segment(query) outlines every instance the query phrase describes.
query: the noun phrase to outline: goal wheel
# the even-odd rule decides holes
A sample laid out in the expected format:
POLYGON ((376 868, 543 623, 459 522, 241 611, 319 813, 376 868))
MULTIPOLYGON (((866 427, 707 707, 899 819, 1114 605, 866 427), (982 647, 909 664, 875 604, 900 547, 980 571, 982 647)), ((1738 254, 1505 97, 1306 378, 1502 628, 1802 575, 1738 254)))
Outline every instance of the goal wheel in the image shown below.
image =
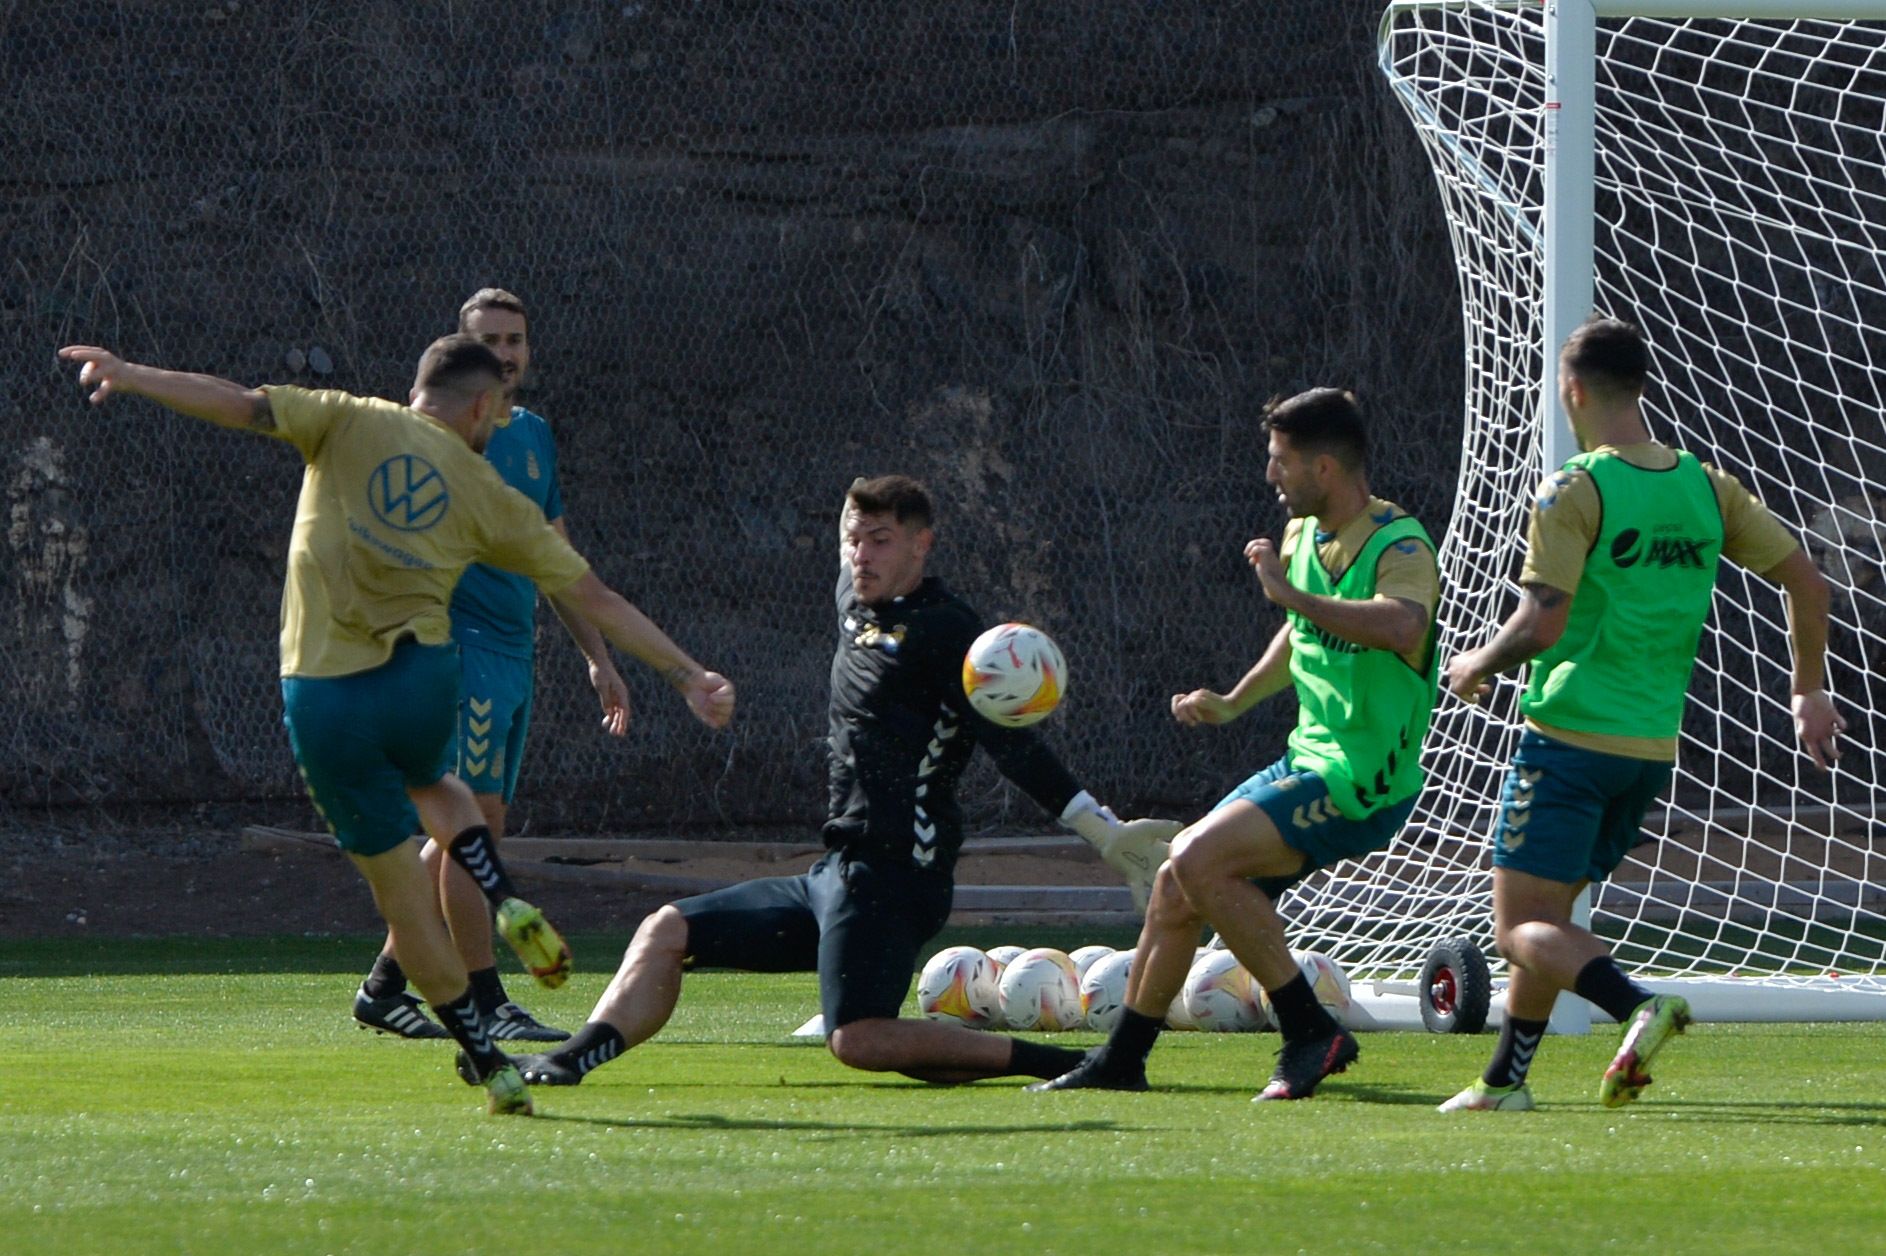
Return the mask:
POLYGON ((1491 996, 1490 970, 1485 956, 1475 943, 1464 935, 1443 940, 1430 949, 1419 976, 1418 993, 1423 1024, 1432 1033, 1475 1034, 1486 1026, 1491 996))

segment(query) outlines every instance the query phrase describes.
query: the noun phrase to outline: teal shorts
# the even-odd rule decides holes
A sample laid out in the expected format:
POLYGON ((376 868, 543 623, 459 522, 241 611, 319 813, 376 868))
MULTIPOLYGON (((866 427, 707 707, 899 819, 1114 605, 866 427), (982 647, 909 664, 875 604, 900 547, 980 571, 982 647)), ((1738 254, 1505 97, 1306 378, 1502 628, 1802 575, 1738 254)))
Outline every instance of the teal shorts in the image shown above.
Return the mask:
POLYGON ((461 648, 462 681, 457 728, 456 757, 457 773, 476 794, 500 794, 507 805, 514 796, 533 704, 534 658, 518 657, 462 643, 461 648))
POLYGON ((1349 858, 1360 858, 1386 847, 1398 834, 1415 807, 1415 796, 1381 808, 1358 821, 1342 816, 1329 801, 1329 789, 1321 777, 1312 772, 1292 769, 1286 757, 1245 781, 1215 805, 1214 811, 1241 800, 1258 807, 1274 824, 1286 845, 1306 856, 1304 866, 1289 876, 1252 879, 1273 901, 1293 885, 1318 870, 1349 858))
POLYGON ((1605 881, 1633 847, 1651 840, 1642 830, 1643 814, 1669 783, 1673 764, 1612 755, 1575 747, 1528 729, 1522 736, 1507 778, 1493 840, 1493 864, 1564 884, 1605 881))
POLYGON ((418 832, 418 818, 406 790, 432 785, 449 772, 459 683, 458 651, 455 645, 423 646, 409 638, 398 644, 387 663, 368 671, 340 677, 286 677, 281 681, 286 724, 294 757, 309 794, 343 850, 365 856, 382 854, 418 832))

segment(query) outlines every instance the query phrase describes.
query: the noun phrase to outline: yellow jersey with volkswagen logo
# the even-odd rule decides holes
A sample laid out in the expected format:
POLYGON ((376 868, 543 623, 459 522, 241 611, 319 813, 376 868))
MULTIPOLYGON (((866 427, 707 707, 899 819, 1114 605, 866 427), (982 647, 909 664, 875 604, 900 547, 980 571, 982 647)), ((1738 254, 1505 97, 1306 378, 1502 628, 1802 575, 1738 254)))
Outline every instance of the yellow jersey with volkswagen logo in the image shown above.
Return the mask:
POLYGON ((1732 475, 1654 441, 1621 446, 1601 446, 1572 460, 1543 481, 1532 507, 1522 584, 1542 584, 1573 595, 1572 611, 1560 642, 1533 661, 1522 709, 1535 731, 1579 748, 1632 758, 1674 762, 1685 694, 1720 557, 1760 574, 1771 570, 1799 548, 1796 538, 1732 475))
POLYGON ((284 386, 268 386, 276 435, 296 446, 307 463, 289 550, 281 613, 281 671, 284 676, 335 677, 370 670, 386 662, 402 637, 435 646, 452 640, 449 606, 454 587, 468 564, 481 561, 530 578, 548 594, 562 590, 585 574, 589 566, 547 522, 537 504, 504 483, 496 470, 450 429, 404 406, 386 400, 284 386))

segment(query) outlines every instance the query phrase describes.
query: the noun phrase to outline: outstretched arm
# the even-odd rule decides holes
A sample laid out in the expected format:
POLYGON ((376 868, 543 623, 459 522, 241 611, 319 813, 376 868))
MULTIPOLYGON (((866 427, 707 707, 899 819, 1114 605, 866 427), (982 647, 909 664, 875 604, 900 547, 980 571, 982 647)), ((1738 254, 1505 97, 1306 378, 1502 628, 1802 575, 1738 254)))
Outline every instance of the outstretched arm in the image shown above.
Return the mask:
POLYGON ((1184 827, 1179 822, 1148 818, 1123 821, 1085 790, 1080 788, 1060 761, 1032 729, 1003 729, 986 722, 979 739, 1001 773, 1088 843, 1127 882, 1137 909, 1144 912, 1157 871, 1169 854, 1170 839, 1184 827))
POLYGON ((1263 700, 1287 688, 1291 684, 1289 627, 1286 622, 1274 635, 1262 656, 1228 693, 1222 694, 1202 688, 1171 697, 1171 711, 1177 721, 1190 726, 1224 724, 1237 719, 1263 700))
POLYGON ((1492 639, 1481 647, 1458 654, 1446 665, 1444 686, 1462 700, 1476 704, 1489 690, 1488 678, 1524 664, 1556 643, 1565 630, 1573 600, 1572 595, 1547 584, 1527 583, 1520 603, 1492 639))
POLYGON ((557 595, 613 645, 649 665, 682 694, 696 717, 712 728, 725 727, 733 716, 734 688, 726 677, 707 670, 689 656, 640 610, 602 583, 591 570, 557 595))
POLYGON ((1828 635, 1830 597, 1827 582, 1804 549, 1797 549, 1786 559, 1763 575, 1782 586, 1786 599, 1792 657, 1791 708, 1798 738, 1804 750, 1822 770, 1829 770, 1838 756, 1837 735, 1846 730, 1846 721, 1841 717, 1825 687, 1825 652, 1828 635))
POLYGON ((103 348, 75 345, 59 349, 60 358, 81 363, 80 386, 91 389, 90 401, 100 406, 118 392, 144 396, 174 411, 228 428, 273 433, 274 419, 266 393, 218 377, 167 370, 126 362, 103 348))
MULTIPOLYGON (((567 592, 549 597, 553 609, 587 662, 589 679, 601 705, 603 728, 617 738, 626 734, 631 714, 630 699, 626 684, 610 658, 607 644, 598 630, 575 605, 565 602, 567 592)), ((567 541, 568 534, 563 517, 550 521, 550 526, 567 541)))

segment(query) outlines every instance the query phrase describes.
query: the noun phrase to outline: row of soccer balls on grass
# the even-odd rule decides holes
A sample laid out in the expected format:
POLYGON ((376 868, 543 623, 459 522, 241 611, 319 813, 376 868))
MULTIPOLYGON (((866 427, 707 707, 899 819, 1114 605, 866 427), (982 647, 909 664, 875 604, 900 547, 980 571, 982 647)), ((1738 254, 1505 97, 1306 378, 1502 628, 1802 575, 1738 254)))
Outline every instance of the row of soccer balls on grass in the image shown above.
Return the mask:
MULTIPOLYGON (((967 945, 940 950, 925 966, 918 981, 918 1005, 923 1016, 981 1029, 1110 1031, 1121 1015, 1135 952, 1088 945, 1069 954, 1053 948, 996 947, 986 952, 967 945)), ((1227 949, 1199 948, 1182 990, 1169 1007, 1165 1020, 1169 1028, 1235 1032, 1261 1031, 1275 1026, 1267 994, 1227 949)), ((1351 999, 1349 978, 1329 956, 1315 951, 1292 952, 1313 991, 1339 1022, 1346 1021, 1351 999)))

